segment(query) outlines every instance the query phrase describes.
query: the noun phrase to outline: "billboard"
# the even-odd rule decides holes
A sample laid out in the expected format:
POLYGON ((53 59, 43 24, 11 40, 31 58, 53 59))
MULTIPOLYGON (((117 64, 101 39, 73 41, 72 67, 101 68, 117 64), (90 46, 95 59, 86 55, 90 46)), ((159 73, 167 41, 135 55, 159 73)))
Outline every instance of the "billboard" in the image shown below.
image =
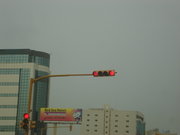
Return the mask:
POLYGON ((43 121, 65 121, 74 122, 78 121, 77 122, 82 120, 82 109, 78 109, 66 108, 41 108, 40 111, 40 120, 43 121))

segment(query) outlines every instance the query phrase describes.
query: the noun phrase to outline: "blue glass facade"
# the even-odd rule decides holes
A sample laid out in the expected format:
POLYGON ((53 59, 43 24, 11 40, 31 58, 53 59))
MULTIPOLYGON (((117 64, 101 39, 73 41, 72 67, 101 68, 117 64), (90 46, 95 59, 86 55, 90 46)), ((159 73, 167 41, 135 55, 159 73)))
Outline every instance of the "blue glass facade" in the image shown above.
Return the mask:
MULTIPOLYGON (((17 109, 16 116, 0 116, 0 122, 5 120, 15 120, 17 124, 13 125, 3 125, 3 123, 1 123, 0 130, 0 134, 3 132, 15 132, 15 135, 24 135, 23 131, 19 127, 19 123, 23 118, 23 114, 27 112, 29 87, 29 80, 32 74, 31 74, 33 69, 34 75, 35 78, 41 76, 50 74, 49 73, 49 71, 41 71, 41 69, 35 69, 19 67, 15 68, 11 67, 8 66, 4 68, 4 66, 0 67, 0 75, 13 75, 18 76, 19 78, 13 82, 9 81, 5 82, 4 81, 0 82, 0 98, 17 98, 17 105, 11 104, 13 105, 5 104, 7 103, 0 104, 0 110, 11 109, 17 109), (18 88, 17 92, 6 92, 6 87, 10 87, 8 86, 16 87, 18 88)), ((45 67, 49 70, 50 58, 49 54, 42 52, 26 49, 3 49, 1 50, 0 51, 0 65, 13 64, 17 64, 19 65, 23 63, 24 64, 32 63, 40 65, 45 67)), ((39 109, 42 107, 47 107, 48 105, 49 82, 49 79, 44 79, 46 80, 39 81, 35 84, 34 89, 33 102, 33 106, 32 119, 38 121, 39 119, 39 109)), ((36 132, 40 134, 40 133, 37 129, 36 132)))
POLYGON ((137 115, 136 126, 136 135, 145 135, 145 124, 142 117, 138 116, 137 115))

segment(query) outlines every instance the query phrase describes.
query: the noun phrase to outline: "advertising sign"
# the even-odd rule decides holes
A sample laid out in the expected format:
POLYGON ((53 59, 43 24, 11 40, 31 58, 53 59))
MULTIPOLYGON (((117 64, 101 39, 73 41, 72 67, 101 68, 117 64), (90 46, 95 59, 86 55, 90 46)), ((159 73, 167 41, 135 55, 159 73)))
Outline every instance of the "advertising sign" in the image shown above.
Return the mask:
POLYGON ((70 122, 75 121, 81 121, 82 119, 82 109, 78 109, 66 108, 41 108, 40 111, 40 120, 43 121, 72 121, 70 122))

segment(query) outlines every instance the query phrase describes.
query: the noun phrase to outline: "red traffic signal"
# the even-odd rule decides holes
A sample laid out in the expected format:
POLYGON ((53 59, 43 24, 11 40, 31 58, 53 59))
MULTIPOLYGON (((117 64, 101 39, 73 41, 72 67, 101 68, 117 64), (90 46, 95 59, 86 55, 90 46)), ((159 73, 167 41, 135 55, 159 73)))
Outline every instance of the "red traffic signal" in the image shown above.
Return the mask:
POLYGON ((23 115, 24 119, 29 119, 29 113, 24 113, 24 117, 23 115))
POLYGON ((103 70, 97 70, 99 71, 94 71, 93 74, 94 77, 100 77, 111 76, 115 76, 116 72, 115 70, 105 70, 101 71, 103 70))
POLYGON ((24 118, 22 122, 21 123, 21 128, 22 128, 27 132, 29 128, 29 120, 30 116, 29 113, 24 113, 23 118, 24 118))

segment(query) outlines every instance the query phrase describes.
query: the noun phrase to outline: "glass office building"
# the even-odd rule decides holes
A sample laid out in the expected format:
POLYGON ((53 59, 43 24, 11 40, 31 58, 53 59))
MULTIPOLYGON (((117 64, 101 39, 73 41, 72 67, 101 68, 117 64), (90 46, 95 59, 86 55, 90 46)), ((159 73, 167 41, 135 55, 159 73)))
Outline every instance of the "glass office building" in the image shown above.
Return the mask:
MULTIPOLYGON (((50 60, 50 56, 48 53, 27 49, 0 49, 0 135, 22 135, 24 134, 23 130, 19 128, 19 123, 23 118, 23 114, 28 111, 28 104, 29 86, 30 78, 36 78, 40 76, 48 75, 50 72, 49 68, 50 60)), ((37 121, 39 120, 39 109, 42 107, 47 107, 48 105, 49 83, 49 79, 44 79, 37 82, 34 86, 32 100, 33 98, 32 105, 33 111, 31 115, 31 119, 37 121)), ((40 130, 36 129, 32 130, 33 134, 41 134, 40 130)))

